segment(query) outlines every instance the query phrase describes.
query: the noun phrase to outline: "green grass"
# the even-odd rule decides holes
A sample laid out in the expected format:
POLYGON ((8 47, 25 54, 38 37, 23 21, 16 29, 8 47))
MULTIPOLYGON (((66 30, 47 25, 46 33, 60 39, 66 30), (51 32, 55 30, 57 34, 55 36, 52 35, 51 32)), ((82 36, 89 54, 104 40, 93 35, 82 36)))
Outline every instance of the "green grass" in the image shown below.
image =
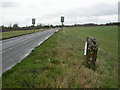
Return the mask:
POLYGON ((44 29, 37 29, 35 30, 23 30, 19 31, 21 30, 17 31, 12 31, 4 32, 0 32, 0 36, 2 33, 2 37, 0 37, 0 39, 6 39, 14 37, 23 35, 32 33, 42 31, 44 29))
POLYGON ((21 63, 18 64, 10 70, 3 74, 3 78, 2 84, 3 82, 3 88, 117 88, 118 86, 118 76, 117 69, 118 63, 117 59, 118 55, 118 35, 117 26, 103 26, 99 27, 81 27, 65 28, 56 33, 42 44, 43 45, 39 46, 33 50, 31 54, 24 59, 23 59, 21 63), (96 38, 98 40, 99 46, 98 58, 96 62, 97 67, 95 71, 91 69, 89 69, 84 65, 85 61, 85 59, 83 55, 84 42, 86 41, 86 37, 89 37, 87 36, 92 36, 96 38))

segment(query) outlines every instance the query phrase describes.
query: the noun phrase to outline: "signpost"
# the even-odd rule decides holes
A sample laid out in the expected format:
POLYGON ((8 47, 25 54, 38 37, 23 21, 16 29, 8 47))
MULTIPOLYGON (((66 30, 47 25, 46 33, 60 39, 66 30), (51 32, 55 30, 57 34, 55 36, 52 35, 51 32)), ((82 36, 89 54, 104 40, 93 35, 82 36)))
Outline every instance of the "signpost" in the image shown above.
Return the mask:
POLYGON ((85 42, 84 53, 85 58, 86 56, 86 63, 89 68, 91 67, 91 68, 95 69, 95 64, 97 57, 98 48, 98 44, 95 38, 93 37, 87 37, 87 42, 85 42))
POLYGON ((61 18, 62 28, 63 30, 64 23, 63 25, 64 21, 64 17, 63 16, 61 18))
POLYGON ((35 24, 35 19, 33 17, 32 21, 33 27, 35 24))

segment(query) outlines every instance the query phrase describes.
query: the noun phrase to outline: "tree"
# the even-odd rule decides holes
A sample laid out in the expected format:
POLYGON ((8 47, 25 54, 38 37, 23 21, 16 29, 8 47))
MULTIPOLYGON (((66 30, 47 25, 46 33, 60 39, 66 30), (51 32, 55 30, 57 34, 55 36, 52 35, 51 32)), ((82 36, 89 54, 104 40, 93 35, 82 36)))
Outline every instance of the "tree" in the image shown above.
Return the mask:
POLYGON ((53 28, 53 25, 50 25, 51 28, 53 28))
POLYGON ((14 24, 13 27, 14 30, 18 30, 19 28, 18 24, 14 24))
POLYGON ((38 29, 42 28, 43 25, 41 23, 37 25, 37 27, 38 29))

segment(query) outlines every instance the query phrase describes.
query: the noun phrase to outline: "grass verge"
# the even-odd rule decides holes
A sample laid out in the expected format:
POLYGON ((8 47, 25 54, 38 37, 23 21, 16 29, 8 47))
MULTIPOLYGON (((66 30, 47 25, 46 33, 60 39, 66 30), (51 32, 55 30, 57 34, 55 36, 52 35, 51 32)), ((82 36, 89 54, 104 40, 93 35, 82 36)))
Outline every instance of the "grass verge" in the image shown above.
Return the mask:
POLYGON ((2 35, 2 37, 0 37, 0 41, 2 38, 2 40, 11 38, 24 35, 33 33, 45 30, 43 29, 36 29, 34 30, 23 30, 19 31, 21 30, 17 31, 12 31, 4 32, 0 32, 0 35, 2 35))
POLYGON ((31 54, 24 59, 23 59, 21 63, 18 64, 10 70, 9 70, 3 74, 2 82, 3 86, 3 88, 117 88, 118 86, 118 72, 117 74, 118 67, 117 69, 118 63, 118 35, 117 26, 103 26, 99 27, 81 27, 65 28, 56 33, 42 44, 33 50, 31 54), (95 37, 98 41, 99 45, 98 59, 96 62, 97 69, 94 71, 91 69, 86 68, 84 64, 84 58, 83 54, 84 42, 85 41, 87 36, 91 36, 95 37))

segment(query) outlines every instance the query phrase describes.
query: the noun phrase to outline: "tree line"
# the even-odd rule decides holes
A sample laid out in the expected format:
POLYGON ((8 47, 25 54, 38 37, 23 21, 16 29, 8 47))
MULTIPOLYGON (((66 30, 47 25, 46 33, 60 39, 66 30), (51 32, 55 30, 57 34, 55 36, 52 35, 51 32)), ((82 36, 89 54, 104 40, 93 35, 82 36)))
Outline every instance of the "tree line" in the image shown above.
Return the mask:
MULTIPOLYGON (((44 28, 42 29, 47 28, 51 28, 62 27, 62 25, 55 25, 57 26, 49 25, 44 25, 40 24, 36 26, 31 26, 21 27, 17 24, 14 24, 11 26, 12 25, 8 26, 0 26, 1 30, 0 28, 0 32, 12 31, 17 30, 30 30, 37 29, 41 29, 44 28)), ((96 24, 92 23, 84 24, 80 24, 68 25, 64 25, 64 27, 71 27, 84 26, 105 26, 116 25, 120 25, 120 22, 115 22, 113 23, 109 22, 111 23, 101 24, 96 24)))
POLYGON ((20 30, 31 30, 35 29, 48 28, 53 27, 53 25, 42 25, 42 24, 35 26, 29 26, 21 27, 17 24, 14 24, 11 26, 12 25, 8 26, 2 26, 4 25, 0 26, 1 30, 1 32, 11 31, 20 30))

